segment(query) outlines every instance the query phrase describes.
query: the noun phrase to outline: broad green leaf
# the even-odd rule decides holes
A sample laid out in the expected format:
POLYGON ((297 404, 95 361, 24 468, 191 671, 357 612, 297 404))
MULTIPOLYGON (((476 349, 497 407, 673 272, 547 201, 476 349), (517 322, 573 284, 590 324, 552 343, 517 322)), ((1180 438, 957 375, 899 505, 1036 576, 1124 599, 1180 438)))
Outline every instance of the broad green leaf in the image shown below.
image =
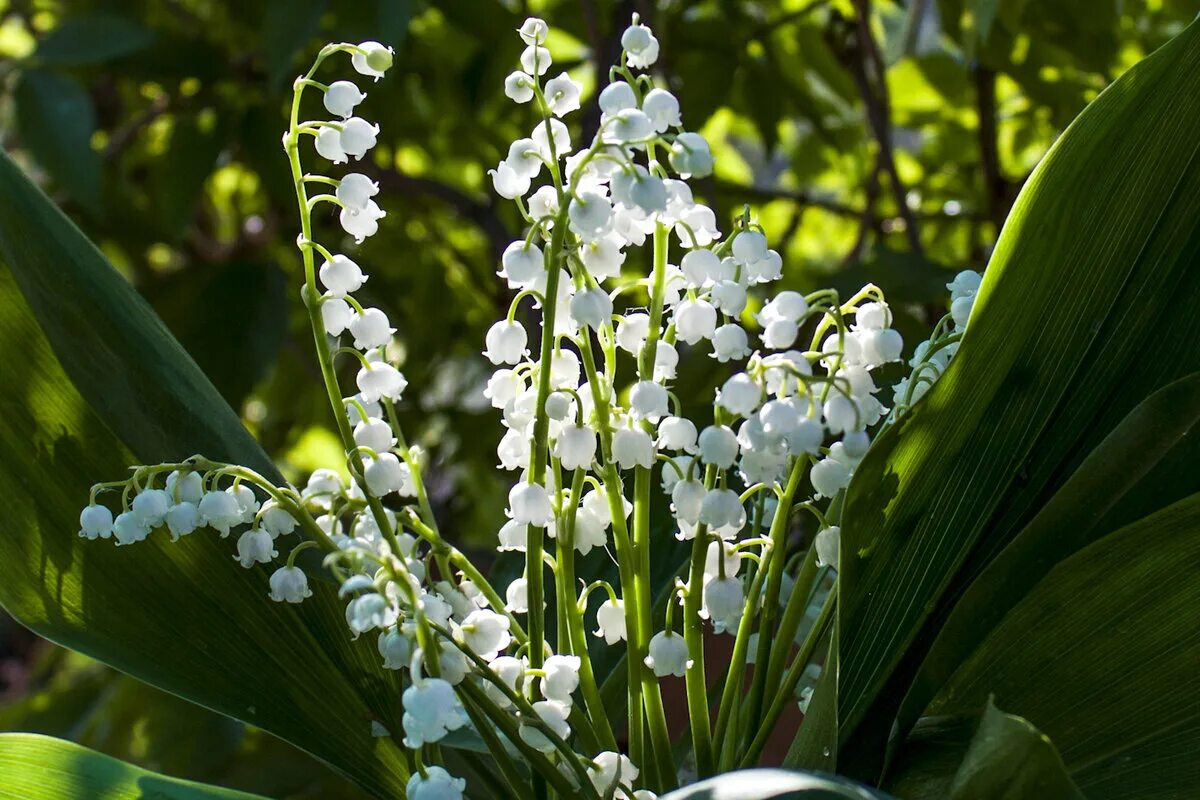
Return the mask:
MULTIPOLYGON (((923 402, 875 443, 850 486, 844 518, 839 610, 840 638, 839 719, 849 772, 875 780, 899 702, 958 591, 1016 536, 1102 439, 1150 392, 1200 368, 1200 315, 1158 312, 1200 304, 1200 137, 1193 122, 1200 112, 1200 27, 1194 24, 1103 92, 1064 134, 1026 184, 998 242, 959 354, 923 402)), ((1158 508, 1175 497, 1155 497, 1152 485, 1146 502, 1158 508)), ((1182 481, 1200 481, 1193 469, 1182 481)))
POLYGON ((155 37, 153 32, 130 19, 106 13, 88 13, 79 15, 68 16, 61 24, 40 41, 34 55, 35 59, 41 64, 57 66, 78 66, 96 64, 114 59, 140 50, 152 43, 155 37))
POLYGON ((231 558, 230 543, 197 534, 172 545, 156 538, 136 547, 116 549, 110 542, 82 542, 76 537, 78 509, 86 503, 90 484, 125 474, 129 464, 181 459, 200 450, 216 459, 240 462, 275 476, 269 461, 217 393, 145 304, 73 225, 6 158, 0 157, 0 342, 5 378, 0 394, 0 505, 4 521, 0 544, 0 602, 16 619, 52 641, 85 653, 160 688, 273 733, 314 754, 382 797, 398 793, 407 777, 399 746, 391 739, 371 736, 372 720, 397 734, 401 731, 398 685, 393 673, 382 671, 373 640, 350 641, 334 586, 314 581, 314 597, 300 606, 275 605, 267 597, 267 569, 242 570, 231 558))
POLYGON ((950 786, 950 800, 1024 800, 1029 797, 1044 800, 1084 800, 1067 774, 1061 758, 1051 741, 1026 719, 1000 711, 989 698, 976 732, 950 786))
POLYGON ((835 627, 826 658, 801 724, 784 760, 784 766, 833 772, 836 768, 838 757, 837 686, 837 632, 835 627))
POLYGON ((260 796, 174 778, 143 769, 72 743, 35 734, 0 733, 0 797, 15 800, 75 800, 79 798, 102 798, 106 800, 142 800, 151 797, 161 800, 266 800, 260 796))
POLYGON ((39 69, 29 69, 21 73, 14 96, 16 108, 17 129, 22 145, 52 177, 57 185, 64 189, 78 202, 92 212, 98 212, 101 204, 101 157, 91 146, 91 138, 97 126, 91 100, 85 88, 73 78, 60 73, 39 69))
POLYGON ((843 778, 828 774, 763 768, 731 772, 690 785, 662 796, 662 800, 889 800, 889 795, 843 778))
POLYGON ((1185 796, 1200 784, 1200 762, 1195 757, 1200 736, 1200 584, 1194 578, 1200 568, 1200 497, 1199 493, 1092 544, 1056 566, 1004 620, 955 675, 932 709, 935 714, 955 714, 979 705, 993 692, 999 706, 1031 719, 1055 743, 1077 786, 1091 799, 1138 797, 1144 800, 1185 796))
POLYGON ((1194 440, 1185 438, 1200 421, 1200 372, 1160 388, 1138 406, 1105 438, 1013 541, 972 582, 943 625, 910 689, 899 714, 900 729, 906 731, 957 667, 1000 620, 1058 562, 1109 531, 1104 524, 1107 514, 1127 493, 1136 488, 1165 456, 1194 440))

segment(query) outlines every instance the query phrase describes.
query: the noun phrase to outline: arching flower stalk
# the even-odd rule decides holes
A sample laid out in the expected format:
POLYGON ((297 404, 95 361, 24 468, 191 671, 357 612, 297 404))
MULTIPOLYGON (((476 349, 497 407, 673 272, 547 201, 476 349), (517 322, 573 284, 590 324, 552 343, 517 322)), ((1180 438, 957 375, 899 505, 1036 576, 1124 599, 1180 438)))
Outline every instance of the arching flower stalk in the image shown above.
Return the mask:
MULTIPOLYGON (((202 458, 136 468, 127 481, 98 484, 80 518, 82 536, 133 544, 162 528, 175 540, 205 527, 236 538, 236 560, 245 568, 286 561, 263 579, 263 593, 279 603, 302 603, 312 592, 296 554, 318 547, 345 600, 349 636, 373 635, 383 668, 404 672, 403 731, 389 731, 411 754, 410 798, 461 798, 466 784, 430 760, 448 733, 471 727, 488 743, 500 781, 517 797, 549 784, 561 794, 645 799, 688 779, 752 762, 804 678, 816 675, 812 657, 831 620, 833 593, 827 589, 838 555, 837 501, 871 444, 870 430, 888 415, 871 372, 901 357, 902 343, 883 292, 869 285, 845 300, 833 291, 763 293, 782 273, 782 259, 746 210, 722 234, 714 211, 695 200, 688 180, 710 174, 714 161, 705 138, 684 128, 679 102, 644 71, 656 62, 660 43, 636 17, 622 37, 623 53, 597 97, 601 124, 592 142, 576 147, 565 119, 580 108, 581 86, 564 72, 552 77, 545 22, 530 18, 517 32, 527 47, 503 88, 509 99, 532 108, 533 126, 489 173, 496 193, 516 203, 527 230, 504 250, 499 275, 515 293, 508 313, 488 330, 482 354, 496 367, 485 392, 505 428, 496 449, 500 468, 516 476, 498 529, 499 550, 525 553, 525 573, 500 591, 442 534, 424 485, 424 453, 409 444, 396 413, 408 383, 392 361, 394 329, 385 313, 354 299, 369 277, 352 259, 314 240, 311 214, 322 204, 333 205, 345 234, 361 242, 379 229, 378 184, 356 171, 336 177, 303 171, 304 141, 335 166, 359 160, 375 145, 379 127, 354 114, 366 96, 352 81, 319 82, 317 71, 334 54, 348 54, 357 73, 378 80, 391 66, 391 51, 376 43, 328 45, 297 82, 284 146, 291 168, 300 216, 303 299, 351 481, 326 468, 314 472, 303 489, 275 486, 256 472, 202 458), (713 357, 730 368, 708 409, 689 417, 676 389, 679 361, 713 357), (626 648, 627 707, 619 720, 601 693, 588 642, 626 648), (650 568, 664 536, 693 543, 661 613, 656 614, 650 568), (690 751, 677 764, 659 683, 679 676, 686 682, 690 751), (735 636, 716 719, 710 719, 705 632, 735 636), (619 568, 615 586, 579 573, 575 558, 595 548, 609 549, 619 568), (789 538, 796 509, 811 510, 819 528, 805 549, 789 538), (305 91, 320 92, 330 119, 301 121, 305 91), (355 391, 340 385, 333 365, 338 357, 356 363, 355 391), (666 493, 669 519, 651 519, 655 491, 666 493), (98 497, 120 489, 117 516, 98 497), (550 596, 559 614, 546 618, 550 596)), ((910 406, 944 365, 968 316, 977 280, 966 272, 954 280, 952 318, 915 357, 913 374, 896 390, 895 413, 910 406)))

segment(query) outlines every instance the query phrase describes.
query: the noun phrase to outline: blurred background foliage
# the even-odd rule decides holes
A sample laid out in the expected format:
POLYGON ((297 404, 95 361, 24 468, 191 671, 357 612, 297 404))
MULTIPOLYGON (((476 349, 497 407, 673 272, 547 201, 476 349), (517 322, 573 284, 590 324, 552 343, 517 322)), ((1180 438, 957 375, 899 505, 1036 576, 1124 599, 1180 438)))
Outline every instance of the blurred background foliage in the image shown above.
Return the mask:
MULTIPOLYGON (((325 41, 377 39, 396 48, 396 67, 369 91, 361 114, 382 124, 380 144, 358 168, 380 181, 387 224, 361 248, 345 240, 330 214, 316 220, 318 238, 351 254, 372 275, 360 297, 387 310, 397 328, 410 388, 404 411, 433 458, 429 478, 438 514, 460 542, 484 547, 494 533, 507 482, 495 468, 496 416, 479 393, 488 371, 480 352, 484 332, 511 299, 494 274, 500 252, 519 231, 519 216, 492 196, 486 172, 532 124, 529 108, 510 103, 500 90, 521 49, 513 31, 529 13, 548 19, 555 64, 585 84, 585 110, 569 120, 575 142, 591 138, 599 117, 586 101, 619 52, 619 35, 635 10, 656 30, 664 53, 654 74, 681 99, 685 125, 706 135, 717 157, 716 174, 696 188, 725 224, 748 203, 784 257, 786 288, 855 288, 871 280, 885 288, 910 347, 945 310, 945 283, 958 269, 983 267, 1010 205, 1031 169, 1080 110, 1120 73, 1182 29, 1196 14, 1195 0, 551 0, 536 2, 478 0, 0 0, 0 139, 151 303, 292 481, 340 460, 300 301, 294 200, 280 143, 293 79, 325 41)), ((0 727, 60 735, 154 769, 283 797, 353 797, 354 790, 281 743, 57 649, 36 647, 10 623, 0 626, 0 727)), ((719 366, 692 360, 679 385, 698 387, 689 402, 704 403, 719 366)))

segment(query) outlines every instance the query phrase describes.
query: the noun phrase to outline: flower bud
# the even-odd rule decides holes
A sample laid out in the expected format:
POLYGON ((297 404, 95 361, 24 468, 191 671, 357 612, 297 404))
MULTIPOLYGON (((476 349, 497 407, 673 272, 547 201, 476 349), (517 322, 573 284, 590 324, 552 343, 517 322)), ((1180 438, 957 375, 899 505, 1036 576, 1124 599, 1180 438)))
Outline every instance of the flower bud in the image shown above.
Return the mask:
POLYGON ((393 64, 393 49, 374 41, 366 41, 359 44, 351 59, 353 68, 360 74, 372 77, 377 81, 393 64))
POLYGON ((705 177, 711 173, 713 168, 713 158, 707 142, 700 134, 691 132, 679 133, 672 143, 669 154, 669 161, 673 169, 683 177, 705 177))

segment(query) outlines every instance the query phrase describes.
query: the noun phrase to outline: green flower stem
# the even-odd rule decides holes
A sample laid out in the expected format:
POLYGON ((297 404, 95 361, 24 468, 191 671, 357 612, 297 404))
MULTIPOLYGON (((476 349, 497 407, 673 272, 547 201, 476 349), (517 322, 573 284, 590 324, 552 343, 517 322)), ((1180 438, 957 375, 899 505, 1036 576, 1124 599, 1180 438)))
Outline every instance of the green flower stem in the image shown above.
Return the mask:
POLYGON ((746 720, 757 719, 761 710, 762 694, 770 661, 772 641, 775 636, 776 622, 783 572, 787 557, 786 551, 788 527, 795 495, 807 471, 809 460, 802 457, 794 459, 787 485, 778 500, 769 535, 772 542, 769 556, 766 592, 763 598, 759 629, 764 635, 759 636, 755 662, 756 666, 747 707, 746 720))
MULTIPOLYGON (((587 471, 583 469, 576 469, 573 476, 567 512, 564 517, 564 525, 558 536, 558 557, 559 573, 555 580, 559 590, 559 602, 565 613, 565 641, 569 646, 570 652, 580 659, 580 685, 588 715, 593 722, 599 742, 604 750, 617 751, 616 741, 607 712, 601 699, 587 645, 585 624, 582 610, 574 595, 574 587, 576 583, 574 560, 576 515, 587 471)), ((564 648, 564 640, 560 638, 560 648, 564 648)))
MULTIPOLYGON (((659 785, 655 788, 660 791, 673 788, 677 785, 672 753, 671 741, 657 677, 644 661, 648 656, 648 644, 653 628, 650 589, 650 533, 649 518, 651 469, 639 467, 635 469, 633 525, 633 549, 632 558, 635 570, 632 596, 636 603, 636 628, 630 631, 630 663, 638 668, 651 743, 659 775, 659 785)), ((630 602, 630 593, 626 591, 626 604, 630 602)))
MULTIPOLYGON (((482 688, 464 679, 455 689, 478 708, 489 709, 488 719, 522 755, 527 763, 541 779, 566 796, 575 795, 575 788, 565 775, 561 773, 547 757, 527 744, 519 735, 519 726, 514 715, 507 711, 498 709, 489 700, 482 688)), ((592 786, 589 780, 587 786, 592 786)))
POLYGON ((726 737, 730 729, 732 715, 739 707, 750 637, 756 616, 758 602, 767 571, 760 567, 756 569, 748 590, 746 611, 740 621, 728 670, 725 677, 713 738, 715 751, 719 754, 719 767, 723 768, 727 761, 732 761, 732 747, 727 747, 727 742, 732 742, 735 737, 726 737))
POLYGON ((805 613, 812 598, 813 589, 818 585, 822 571, 817 565, 815 545, 811 545, 809 549, 780 621, 769 663, 766 667, 765 696, 769 696, 780 683, 791 647, 804 620, 805 613))
MULTIPOLYGON (((549 420, 545 405, 551 390, 551 371, 559 280, 561 272, 559 262, 568 223, 567 213, 569 202, 564 201, 556 221, 550 245, 545 254, 547 277, 539 359, 538 389, 529 475, 529 483, 545 486, 549 444, 548 438, 549 420)), ((545 639, 543 605, 544 601, 543 562, 544 529, 529 525, 527 531, 526 567, 528 591, 529 649, 530 666, 536 670, 543 665, 545 639)))
MULTIPOLYGON (((364 467, 354 439, 333 365, 332 354, 322 318, 320 293, 316 289, 314 247, 300 244, 305 280, 302 297, 308 314, 321 374, 333 412, 339 437, 376 523, 395 555, 395 567, 405 574, 397 582, 415 612, 418 638, 425 651, 427 668, 432 676, 439 673, 438 653, 427 646, 434 641, 427 627, 427 621, 408 579, 407 569, 399 557, 401 549, 382 503, 369 490, 362 478, 364 467)), ((284 147, 290 165, 300 216, 301 230, 300 243, 312 243, 311 207, 299 155, 299 111, 304 89, 324 59, 335 52, 354 47, 350 45, 328 45, 321 50, 308 73, 295 83, 288 131, 284 138, 284 147)))
POLYGON ((830 592, 817 619, 784 677, 782 684, 774 694, 771 704, 767 711, 758 723, 757 733, 741 759, 740 768, 752 767, 759 757, 779 718, 792 698, 797 684, 811 659, 817 645, 827 632, 833 620, 833 613, 836 606, 836 592, 830 592))
POLYGON ((519 768, 509 753, 508 749, 497 735, 490 721, 483 712, 466 693, 462 692, 463 705, 475 729, 483 739, 500 772, 509 797, 532 797, 532 787, 522 775, 519 768))
MULTIPOLYGON (((585 374, 591 387, 600 436, 603 464, 599 470, 601 483, 608 501, 614 545, 624 597, 627 637, 631 637, 639 625, 635 595, 631 592, 635 585, 632 546, 626 521, 620 477, 611 453, 612 433, 608 389, 597 372, 590 336, 581 336, 580 346, 585 374)), ((642 712, 642 692, 641 667, 636 661, 631 638, 627 648, 627 734, 629 757, 639 768, 645 765, 645 742, 642 712)))
MULTIPOLYGON (((537 714, 532 705, 521 693, 513 690, 498 676, 492 671, 487 663, 470 649, 452 637, 446 629, 431 622, 430 627, 460 651, 476 668, 481 678, 496 687, 519 711, 522 717, 528 720, 528 724, 538 729, 557 749, 567 764, 574 772, 586 790, 591 788, 591 794, 595 797, 595 792, 585 770, 581 767, 579 757, 566 741, 561 737, 537 714)), ((492 715, 512 718, 510 714, 499 708, 485 696, 482 701, 475 701, 492 715)), ((463 681, 459 687, 472 686, 468 681, 463 681)))
MULTIPOLYGON (((701 523, 697 528, 693 542, 686 596, 684 602, 683 631, 691 665, 686 669, 685 678, 689 720, 698 777, 703 778, 713 775, 715 766, 710 726, 710 712, 705 671, 704 638, 704 621, 700 615, 704 580, 704 572, 709 540, 707 526, 701 523)), ((716 484, 718 469, 711 465, 706 468, 704 483, 706 490, 712 490, 716 484)))

